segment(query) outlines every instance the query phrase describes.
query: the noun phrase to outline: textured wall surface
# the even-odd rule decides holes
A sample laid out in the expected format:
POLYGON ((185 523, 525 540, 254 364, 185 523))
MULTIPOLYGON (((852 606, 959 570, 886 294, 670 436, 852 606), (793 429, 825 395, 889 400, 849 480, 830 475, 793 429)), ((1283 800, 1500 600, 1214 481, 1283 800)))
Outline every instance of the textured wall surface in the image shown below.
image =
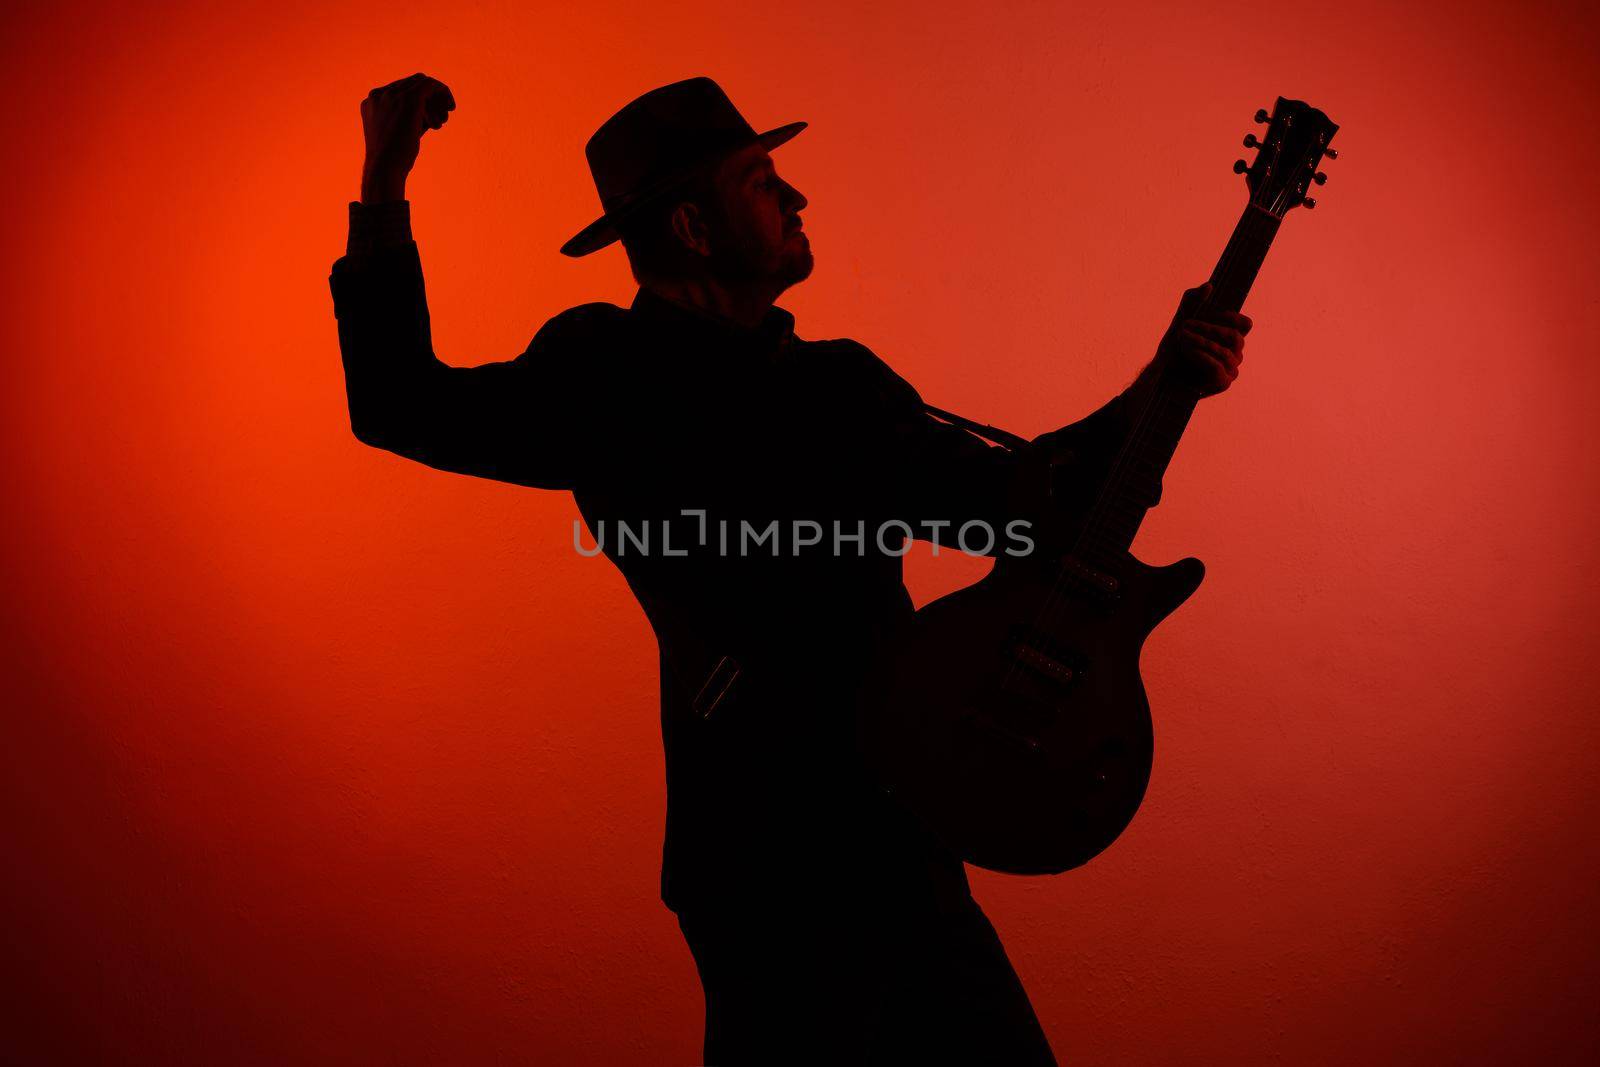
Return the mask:
MULTIPOLYGON (((1280 93, 1322 105, 1344 127, 1319 209, 1292 215, 1247 309, 1257 319, 1238 388, 1202 406, 1137 548, 1147 560, 1203 556, 1208 583, 1146 648, 1159 758, 1146 806, 1122 841, 1087 868, 1048 881, 973 875, 1063 1061, 1080 1064, 1593 1062, 1596 1034, 1596 400, 1596 16, 1581 4, 1292 7, 1236 4, 617 5, 65 5, 6 15, 7 123, 3 241, 5 714, 0 781, 8 1058, 28 1062, 695 1063, 701 1010, 691 959, 656 895, 663 799, 651 634, 616 572, 571 550, 571 498, 441 474, 361 446, 349 434, 327 281, 361 160, 358 102, 370 86, 422 69, 452 84, 461 108, 426 144, 411 190, 441 357, 462 364, 515 356, 545 319, 573 303, 633 296, 620 249, 572 262, 555 249, 598 211, 580 149, 594 127, 637 92, 695 73, 716 76, 757 127, 805 118, 813 125, 774 158, 805 195, 816 274, 783 298, 804 336, 860 338, 937 403, 1030 435, 1079 417, 1124 385, 1151 352, 1181 289, 1204 278, 1244 199, 1230 166, 1254 110, 1280 93)), ((976 577, 973 562, 917 553, 911 577, 920 600, 976 577)))

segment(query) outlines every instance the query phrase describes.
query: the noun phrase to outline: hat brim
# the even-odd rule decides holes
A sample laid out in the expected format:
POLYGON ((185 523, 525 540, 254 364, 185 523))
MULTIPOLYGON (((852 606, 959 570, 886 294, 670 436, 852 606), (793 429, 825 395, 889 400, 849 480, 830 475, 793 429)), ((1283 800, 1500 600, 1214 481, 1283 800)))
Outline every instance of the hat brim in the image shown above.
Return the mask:
MULTIPOLYGON (((582 257, 616 242, 620 238, 615 226, 617 220, 625 218, 652 201, 653 196, 643 196, 634 201, 631 207, 620 212, 604 214, 569 239, 560 249, 561 254, 571 257, 582 257)), ((758 135, 750 142, 736 146, 733 152, 757 143, 770 150, 790 140, 809 125, 804 120, 778 127, 758 135)), ((695 168, 664 181, 654 195, 666 192, 695 173, 695 168)))

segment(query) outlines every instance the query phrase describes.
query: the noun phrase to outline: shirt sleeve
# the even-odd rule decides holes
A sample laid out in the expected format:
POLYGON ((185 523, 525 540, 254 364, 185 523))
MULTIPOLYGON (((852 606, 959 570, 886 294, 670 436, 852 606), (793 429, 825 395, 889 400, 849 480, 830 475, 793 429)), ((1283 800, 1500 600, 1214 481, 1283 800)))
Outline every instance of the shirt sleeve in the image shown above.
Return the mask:
POLYGON ((347 255, 361 256, 379 250, 398 249, 413 241, 410 220, 409 200, 368 204, 354 201, 349 204, 349 225, 347 243, 347 255))
POLYGON ((522 354, 511 360, 466 367, 446 365, 435 356, 418 247, 410 237, 408 209, 401 205, 352 205, 348 253, 334 264, 330 277, 352 430, 360 441, 438 469, 540 488, 570 489, 581 479, 600 435, 595 370, 607 347, 607 327, 619 309, 604 303, 570 308, 546 322, 522 354))

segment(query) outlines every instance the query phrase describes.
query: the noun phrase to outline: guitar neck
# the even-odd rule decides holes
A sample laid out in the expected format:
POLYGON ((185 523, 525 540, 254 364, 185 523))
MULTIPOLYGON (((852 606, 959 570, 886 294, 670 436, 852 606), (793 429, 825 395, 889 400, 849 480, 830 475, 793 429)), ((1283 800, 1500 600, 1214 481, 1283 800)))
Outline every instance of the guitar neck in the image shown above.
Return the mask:
MULTIPOLYGON (((1132 429, 1081 534, 1076 554, 1090 561, 1110 562, 1128 551, 1147 512, 1156 503, 1162 479, 1200 396, 1193 386, 1162 373, 1129 397, 1133 410, 1132 429)), ((1253 202, 1245 208, 1210 278, 1213 288, 1210 306, 1232 311, 1240 311, 1282 220, 1253 202)))

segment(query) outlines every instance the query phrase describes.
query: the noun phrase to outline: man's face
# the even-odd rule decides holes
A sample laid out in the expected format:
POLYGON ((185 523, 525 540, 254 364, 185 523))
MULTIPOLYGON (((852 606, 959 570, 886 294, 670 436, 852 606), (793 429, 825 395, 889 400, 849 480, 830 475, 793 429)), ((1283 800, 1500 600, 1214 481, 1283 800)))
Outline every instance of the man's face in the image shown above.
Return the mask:
POLYGON ((777 175, 768 151, 757 143, 722 161, 713 181, 719 195, 720 217, 708 220, 712 241, 711 270, 723 277, 743 281, 764 280, 770 283, 775 295, 809 276, 813 267, 813 256, 798 213, 808 203, 804 196, 777 175))

